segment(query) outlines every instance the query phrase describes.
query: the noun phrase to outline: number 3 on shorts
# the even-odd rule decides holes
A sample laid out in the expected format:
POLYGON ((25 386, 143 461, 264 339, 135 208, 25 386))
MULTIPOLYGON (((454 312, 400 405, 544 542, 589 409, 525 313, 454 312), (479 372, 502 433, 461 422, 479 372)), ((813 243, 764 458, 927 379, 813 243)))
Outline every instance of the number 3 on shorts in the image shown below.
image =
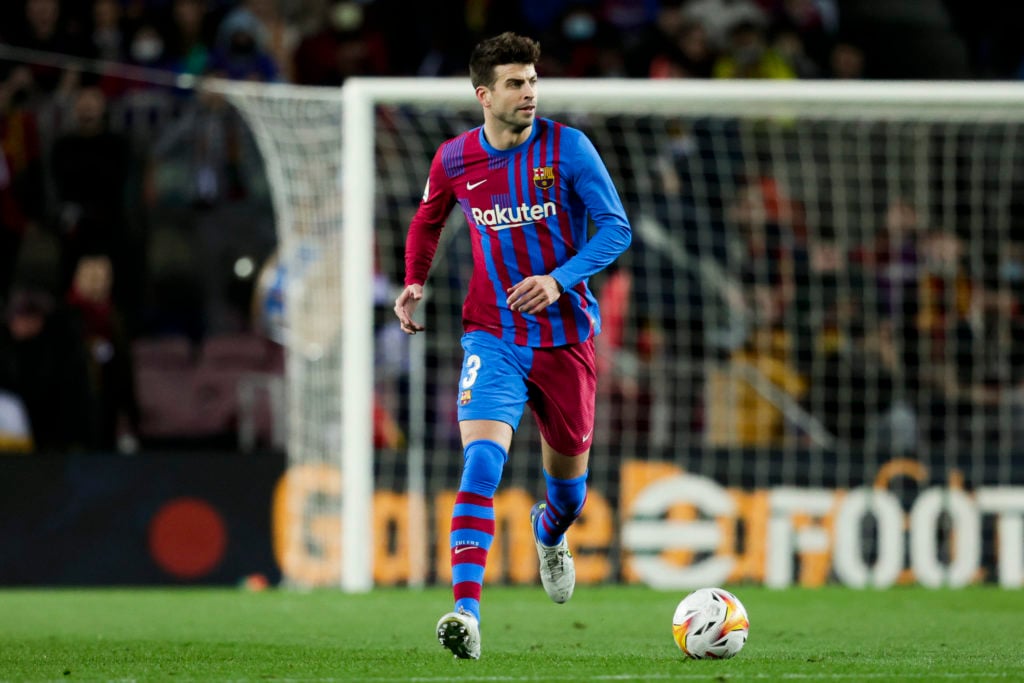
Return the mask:
POLYGON ((475 354, 471 354, 465 360, 462 380, 460 385, 464 389, 469 389, 476 381, 481 364, 481 359, 479 355, 475 354))

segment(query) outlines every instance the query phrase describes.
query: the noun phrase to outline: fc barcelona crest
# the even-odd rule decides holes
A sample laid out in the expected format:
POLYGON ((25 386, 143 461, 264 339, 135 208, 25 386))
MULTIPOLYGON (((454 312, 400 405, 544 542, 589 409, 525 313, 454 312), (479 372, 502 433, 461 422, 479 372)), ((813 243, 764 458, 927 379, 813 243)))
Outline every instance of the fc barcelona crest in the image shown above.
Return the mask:
POLYGON ((540 189, 547 189, 553 186, 555 177, 553 167, 549 166, 545 166, 543 167, 535 167, 533 170, 533 181, 536 187, 540 189))

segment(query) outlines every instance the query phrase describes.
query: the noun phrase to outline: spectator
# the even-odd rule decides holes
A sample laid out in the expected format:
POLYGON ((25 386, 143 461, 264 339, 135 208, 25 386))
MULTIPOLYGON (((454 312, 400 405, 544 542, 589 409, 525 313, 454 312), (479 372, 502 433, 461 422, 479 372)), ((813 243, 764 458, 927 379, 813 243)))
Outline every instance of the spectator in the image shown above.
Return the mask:
POLYGON ((755 21, 741 21, 730 30, 726 50, 715 62, 713 73, 714 78, 767 79, 796 79, 796 73, 784 57, 774 48, 768 45, 763 25, 755 21))
POLYGON ((816 73, 824 68, 832 38, 838 26, 838 9, 835 4, 835 0, 758 0, 768 16, 773 33, 777 36, 787 36, 800 45, 800 49, 816 73))
MULTIPOLYGON (((71 30, 62 13, 59 0, 24 0, 24 24, 21 31, 14 30, 4 37, 7 41, 16 46, 41 51, 76 56, 94 56, 87 40, 81 35, 71 30)), ((79 75, 77 71, 57 67, 34 64, 29 66, 35 90, 42 93, 51 93, 58 90, 65 92, 72 91, 79 81, 79 75)))
POLYGON ((79 259, 70 291, 67 296, 68 305, 79 314, 85 347, 88 355, 93 392, 97 400, 96 428, 94 446, 104 450, 116 450, 129 453, 136 451, 139 420, 139 408, 136 398, 134 368, 130 345, 123 320, 112 298, 113 271, 109 257, 102 253, 87 253, 79 259))
POLYGON ((619 34, 623 36, 625 42, 630 42, 642 33, 644 29, 655 22, 663 4, 663 0, 602 0, 602 19, 619 34))
POLYGON ((116 0, 94 0, 92 11, 92 21, 90 37, 93 53, 99 58, 105 60, 119 62, 124 60, 127 52, 126 47, 127 39, 126 32, 122 23, 121 6, 116 0))
POLYGON ((857 80, 864 78, 865 66, 865 59, 863 49, 850 42, 839 42, 832 48, 829 59, 830 73, 832 78, 840 80, 857 80))
POLYGON ((136 65, 147 68, 162 69, 168 67, 168 58, 164 36, 157 23, 152 21, 145 21, 136 27, 132 35, 129 51, 130 60, 136 65))
POLYGON ((337 2, 330 6, 320 29, 304 38, 297 47, 294 56, 294 77, 296 83, 307 85, 334 86, 341 85, 348 77, 358 75, 386 75, 388 68, 387 53, 380 36, 375 32, 369 30, 365 23, 365 12, 362 6, 354 2, 337 2))
POLYGON ((901 373, 901 365, 889 321, 865 321, 852 296, 837 309, 835 318, 827 322, 817 346, 811 387, 805 398, 805 406, 811 414, 818 418, 827 431, 846 446, 861 446, 868 440, 876 447, 882 445, 881 435, 886 434, 885 443, 895 449, 897 441, 902 449, 910 448, 916 439, 899 428, 898 409, 895 392, 901 373))
POLYGON ((1019 228, 1011 228, 1008 235, 1008 242, 997 257, 999 277, 1012 289, 1020 301, 1024 291, 1024 237, 1019 228))
POLYGON ((51 156, 52 172, 57 203, 56 207, 61 249, 61 291, 66 291, 70 284, 80 255, 98 247, 109 249, 114 266, 116 287, 115 299, 123 306, 134 310, 134 301, 141 287, 136 270, 138 259, 135 249, 135 239, 129 230, 128 199, 131 176, 137 175, 130 142, 127 137, 108 128, 106 117, 107 99, 99 89, 90 87, 79 91, 74 101, 73 128, 56 140, 51 156))
POLYGON ((652 63, 657 57, 669 54, 675 48, 678 35, 684 24, 682 4, 679 0, 661 0, 653 20, 642 28, 634 41, 629 42, 625 51, 625 61, 628 77, 645 78, 652 74, 652 63))
POLYGON ((729 47, 730 37, 735 27, 745 23, 764 27, 767 23, 764 11, 750 0, 691 0, 683 4, 684 16, 704 26, 713 49, 723 51, 729 47))
POLYGON ((921 256, 919 252, 919 239, 924 230, 920 216, 914 204, 902 197, 898 196, 887 204, 883 217, 883 225, 871 242, 854 250, 850 258, 877 276, 878 289, 885 305, 885 314, 896 317, 902 327, 915 319, 917 308, 917 279, 921 256))
POLYGON ((958 318, 943 346, 936 349, 929 361, 924 379, 933 396, 927 413, 930 419, 925 431, 932 445, 957 443, 964 444, 994 443, 1004 440, 1009 442, 1020 437, 1020 406, 1013 397, 1024 385, 1024 323, 1020 315, 1020 304, 1010 288, 993 273, 974 279, 968 310, 958 318))
MULTIPOLYGON (((282 18, 278 11, 274 0, 242 0, 238 7, 227 14, 220 24, 216 40, 218 46, 229 45, 234 53, 234 62, 245 62, 238 50, 248 43, 237 35, 241 32, 250 36, 256 51, 274 65, 273 74, 262 64, 254 70, 254 64, 245 66, 250 72, 259 71, 261 77, 257 80, 291 80, 292 53, 298 38, 294 32, 282 18)), ((244 79, 250 76, 230 76, 244 79)), ((262 57, 253 61, 264 62, 262 57)))
POLYGON ((538 69, 548 76, 558 76, 571 78, 621 76, 626 75, 618 33, 601 20, 596 9, 584 3, 572 3, 545 36, 544 43, 553 47, 546 49, 538 69))
POLYGON ((221 24, 209 66, 211 72, 220 77, 236 80, 277 81, 280 76, 280 69, 268 49, 268 38, 266 29, 260 21, 253 13, 245 11, 230 14, 221 24))
POLYGON ((83 449, 92 442, 92 398, 85 350, 81 341, 81 330, 76 326, 74 317, 63 307, 57 305, 52 296, 38 289, 17 287, 12 293, 0 334, 0 388, 21 399, 29 420, 34 451, 43 454, 56 454, 83 449))
POLYGON ((771 48, 786 62, 797 78, 807 79, 819 77, 821 70, 817 61, 810 56, 799 33, 791 28, 775 28, 773 32, 773 38, 771 42, 771 48))
POLYGON ((919 315, 922 255, 920 249, 925 227, 916 206, 904 197, 896 196, 886 205, 881 227, 871 242, 851 252, 851 260, 861 265, 873 280, 878 296, 881 315, 892 321, 896 344, 901 356, 901 362, 906 371, 906 382, 910 392, 916 395, 919 384, 918 375, 929 355, 924 347, 919 326, 919 315))
POLYGON ((927 337, 941 336, 951 323, 966 312, 970 301, 970 280, 965 268, 966 244, 954 231, 938 228, 928 230, 920 236, 918 248, 920 259, 918 271, 916 318, 916 329, 927 337))
MULTIPOLYGON (((165 39, 160 25, 148 16, 125 30, 123 36, 122 55, 111 58, 115 61, 128 63, 143 68, 164 70, 169 68, 165 39)), ((108 100, 115 100, 129 93, 150 90, 156 90, 162 87, 152 82, 134 78, 125 78, 118 69, 114 69, 99 78, 98 87, 108 100)), ((93 82, 91 78, 87 82, 90 86, 93 82)))
POLYGON ((553 29, 570 6, 576 4, 595 4, 597 3, 575 0, 519 0, 519 9, 528 32, 533 35, 542 35, 553 29))
POLYGON ((788 274, 792 274, 798 251, 804 249, 807 232, 804 209, 774 177, 759 174, 743 184, 731 206, 727 210, 727 217, 735 227, 743 245, 743 262, 755 264, 762 263, 767 267, 779 266, 788 274))
POLYGON ((707 440, 709 444, 719 446, 780 446, 787 442, 787 415, 793 416, 793 406, 798 407, 807 390, 807 381, 792 362, 793 338, 782 322, 787 303, 783 289, 758 274, 748 273, 748 307, 752 321, 752 329, 744 345, 733 353, 726 364, 710 371, 707 382, 707 440))
POLYGON ((175 0, 172 9, 167 52, 172 68, 179 74, 201 75, 206 72, 210 57, 210 51, 205 39, 204 30, 205 5, 203 0, 175 0))
POLYGON ((32 110, 22 105, 28 94, 31 78, 27 68, 20 66, 10 70, 0 82, 0 303, 5 301, 13 279, 23 237, 36 226, 43 210, 44 196, 42 154, 36 118, 32 110))
MULTIPOLYGON (((653 317, 637 311, 644 306, 633 289, 634 279, 628 268, 616 267, 610 271, 600 291, 599 302, 602 311, 603 333, 596 340, 598 386, 607 408, 607 433, 602 437, 614 444, 631 437, 637 440, 636 447, 645 450, 651 447, 656 426, 655 421, 663 406, 656 405, 654 388, 659 379, 665 380, 664 363, 666 352, 665 334, 653 317)), ((672 406, 674 410, 684 410, 685 406, 672 406)))
POLYGON ((648 76, 652 78, 707 78, 711 76, 715 58, 703 25, 694 21, 686 21, 679 28, 673 42, 652 58, 648 76))
MULTIPOLYGON (((804 244, 795 245, 790 256, 794 290, 793 303, 788 318, 790 329, 796 333, 795 348, 799 367, 804 374, 815 375, 814 360, 826 349, 831 350, 839 344, 847 344, 849 337, 848 327, 852 326, 857 308, 872 303, 861 271, 847 262, 845 251, 832 229, 817 226, 804 244)), ((811 392, 830 391, 829 387, 816 384, 811 386, 811 392)))

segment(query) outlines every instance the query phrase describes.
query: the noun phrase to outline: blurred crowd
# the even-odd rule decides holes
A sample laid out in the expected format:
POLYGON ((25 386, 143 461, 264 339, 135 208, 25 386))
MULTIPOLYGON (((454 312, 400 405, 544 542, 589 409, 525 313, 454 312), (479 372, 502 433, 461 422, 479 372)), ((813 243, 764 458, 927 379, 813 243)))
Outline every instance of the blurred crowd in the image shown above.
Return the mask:
MULTIPOLYGON (((167 352, 184 367, 190 354, 202 361, 205 340, 217 333, 232 334, 249 330, 253 270, 274 251, 274 229, 266 191, 228 108, 211 101, 199 113, 180 116, 194 97, 162 78, 130 78, 108 67, 115 62, 171 74, 337 86, 353 75, 465 75, 468 51, 481 37, 512 29, 540 39, 544 57, 537 69, 544 77, 908 79, 1024 79, 1024 11, 1013 3, 955 0, 526 0, 503 2, 470 0, 418 3, 384 0, 15 0, 0 4, 0 48, 18 48, 0 53, 0 306, 0 450, 57 452, 80 448, 133 452, 145 430, 134 352, 140 341, 174 331, 193 342, 189 349, 167 352), (223 205, 242 200, 250 201, 252 259, 223 262, 223 205), (170 124, 158 116, 168 108, 138 106, 156 93, 179 109, 170 124), (203 244, 206 262, 193 262, 181 235, 203 244), (162 232, 151 209, 159 203, 162 222, 177 224, 162 232)), ((238 371, 280 371, 280 361, 273 350, 258 347, 238 371)), ((798 263, 819 264, 843 261, 823 248, 802 251, 798 263)), ((210 378, 197 395, 231 391, 235 376, 210 378)), ((912 207, 893 206, 893 224, 912 222, 912 207)), ((870 345, 884 360, 891 357, 881 333, 870 345)), ((877 256, 866 251, 856 258, 872 265, 877 256)), ((1005 305, 996 290, 991 306, 1005 305)), ((973 331, 966 316, 963 335, 973 331)))
MULTIPOLYGON (((319 85, 338 85, 349 75, 452 75, 464 73, 467 51, 482 37, 509 28, 540 38, 545 54, 541 71, 545 76, 668 78, 676 77, 835 78, 1018 78, 1024 54, 1016 37, 1024 12, 1010 3, 956 0, 893 0, 883 3, 860 0, 568 0, 493 2, 470 0, 412 4, 388 0, 18 0, 0 8, 0 38, 7 44, 41 51, 120 62, 190 74, 216 73, 230 78, 272 80, 319 85)), ((50 92, 82 81, 72 71, 32 65, 32 89, 50 92)), ((125 85, 108 81, 105 94, 114 95, 125 85)))
MULTIPOLYGON (((546 76, 665 78, 1019 78, 1024 54, 1017 37, 1024 13, 1015 3, 956 0, 715 0, 524 0, 498 3, 476 0, 412 3, 389 0, 17 0, 0 8, 0 37, 6 44, 53 53, 113 61, 195 75, 213 73, 231 78, 269 80, 318 85, 338 85, 349 75, 456 75, 465 73, 467 53, 480 38, 504 30, 516 30, 540 39, 545 52, 540 71, 546 76)), ((48 92, 82 82, 71 70, 31 66, 31 88, 48 92)), ((107 96, 116 95, 125 83, 103 83, 107 96)))

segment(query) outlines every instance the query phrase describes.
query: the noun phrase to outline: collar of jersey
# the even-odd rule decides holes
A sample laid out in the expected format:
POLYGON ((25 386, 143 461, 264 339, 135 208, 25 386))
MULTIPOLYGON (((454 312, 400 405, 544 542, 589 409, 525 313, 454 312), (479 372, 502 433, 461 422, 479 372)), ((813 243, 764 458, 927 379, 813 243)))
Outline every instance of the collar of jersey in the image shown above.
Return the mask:
POLYGON ((479 126, 479 140, 481 145, 488 154, 493 155, 506 156, 514 154, 524 149, 534 140, 538 133, 538 119, 535 118, 529 137, 523 142, 516 146, 508 149, 500 150, 493 147, 486 139, 483 126, 479 126))

